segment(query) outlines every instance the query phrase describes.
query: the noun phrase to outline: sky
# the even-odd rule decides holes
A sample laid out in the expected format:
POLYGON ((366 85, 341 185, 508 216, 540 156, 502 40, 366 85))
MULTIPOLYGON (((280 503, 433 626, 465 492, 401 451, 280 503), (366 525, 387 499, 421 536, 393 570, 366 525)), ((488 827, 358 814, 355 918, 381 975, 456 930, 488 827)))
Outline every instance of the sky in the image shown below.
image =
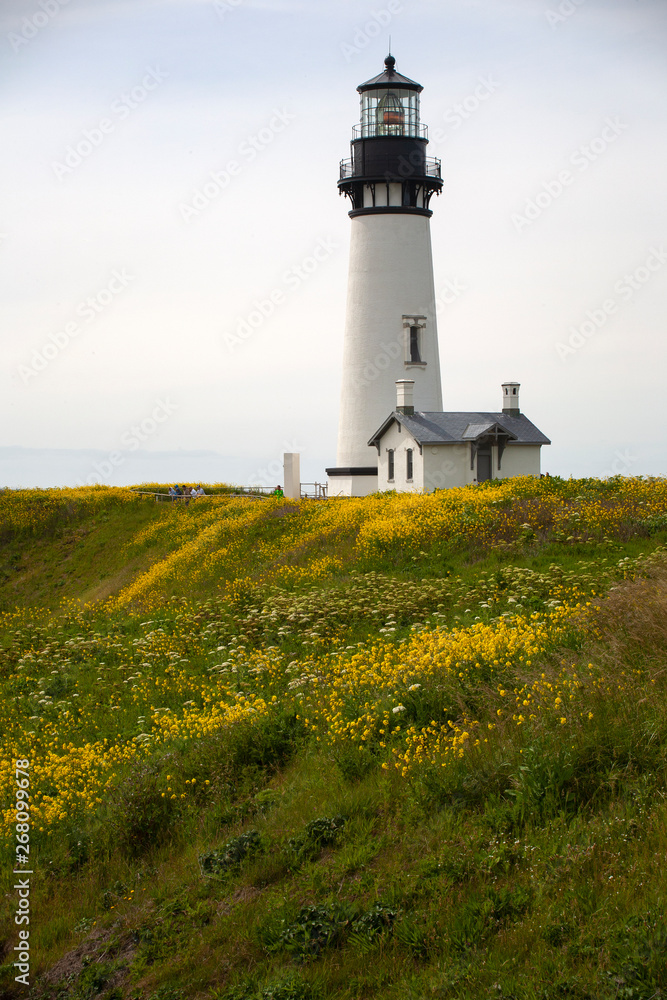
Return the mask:
POLYGON ((0 163, 0 341, 2 346, 0 486, 56 486, 90 482, 195 481, 275 484, 282 480, 282 453, 300 452, 302 480, 324 482, 326 467, 335 464, 350 221, 335 182, 360 112, 356 85, 381 72, 390 37, 398 71, 422 83, 421 116, 430 129, 429 155, 442 159, 443 189, 431 219, 444 410, 500 410, 502 381, 521 382, 521 409, 553 442, 543 449, 542 470, 560 476, 666 475, 667 291, 667 4, 662 0, 155 0, 3 0, 0 15, 0 105, 7 153, 0 163))

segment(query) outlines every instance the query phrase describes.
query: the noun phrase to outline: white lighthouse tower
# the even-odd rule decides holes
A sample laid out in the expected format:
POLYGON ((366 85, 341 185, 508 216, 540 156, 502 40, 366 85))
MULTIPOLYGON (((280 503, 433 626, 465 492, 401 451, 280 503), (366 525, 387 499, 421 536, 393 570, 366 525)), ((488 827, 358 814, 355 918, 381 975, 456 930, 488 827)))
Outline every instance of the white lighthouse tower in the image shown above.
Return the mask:
POLYGON ((396 405, 396 381, 407 379, 414 381, 414 406, 421 411, 442 411, 442 402, 430 229, 430 198, 442 188, 440 161, 426 156, 427 130, 420 122, 419 99, 422 86, 396 72, 394 56, 387 55, 382 73, 357 87, 361 97, 361 122, 353 128, 350 159, 341 161, 339 191, 350 198, 351 235, 343 371, 336 468, 327 469, 330 495, 363 496, 378 489, 377 451, 367 442, 396 405))

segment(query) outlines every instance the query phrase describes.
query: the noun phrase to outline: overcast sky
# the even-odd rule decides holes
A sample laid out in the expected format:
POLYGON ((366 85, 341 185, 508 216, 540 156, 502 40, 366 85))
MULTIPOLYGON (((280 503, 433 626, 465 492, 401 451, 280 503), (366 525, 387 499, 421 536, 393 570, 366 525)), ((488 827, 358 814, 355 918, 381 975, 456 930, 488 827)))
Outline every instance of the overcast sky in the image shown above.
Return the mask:
POLYGON ((350 222, 335 183, 359 112, 357 85, 382 70, 390 33, 398 71, 422 83, 422 118, 430 127, 429 155, 442 158, 443 192, 430 206, 445 410, 499 410, 501 381, 520 381, 522 411, 553 440, 543 451, 543 469, 559 475, 666 474, 667 268, 667 3, 663 0, 374 0, 1 0, 0 39, 5 157, 0 164, 0 264, 3 281, 0 485, 73 485, 109 468, 105 481, 123 483, 155 478, 277 482, 283 451, 302 453, 302 479, 322 481, 335 460, 350 222))

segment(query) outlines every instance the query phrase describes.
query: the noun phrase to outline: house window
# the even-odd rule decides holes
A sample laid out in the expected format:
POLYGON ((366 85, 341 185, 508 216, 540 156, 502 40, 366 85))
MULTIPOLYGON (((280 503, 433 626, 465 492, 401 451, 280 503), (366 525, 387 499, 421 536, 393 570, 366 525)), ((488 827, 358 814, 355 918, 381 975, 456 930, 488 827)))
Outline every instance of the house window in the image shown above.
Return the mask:
POLYGON ((409 360, 414 363, 420 363, 422 360, 420 353, 420 330, 419 326, 411 326, 409 329, 409 360))
POLYGON ((413 449, 406 449, 406 477, 408 481, 412 481, 413 477, 413 449))
POLYGON ((394 460, 394 450, 389 448, 387 452, 388 464, 388 470, 387 477, 389 481, 393 481, 395 477, 394 460))

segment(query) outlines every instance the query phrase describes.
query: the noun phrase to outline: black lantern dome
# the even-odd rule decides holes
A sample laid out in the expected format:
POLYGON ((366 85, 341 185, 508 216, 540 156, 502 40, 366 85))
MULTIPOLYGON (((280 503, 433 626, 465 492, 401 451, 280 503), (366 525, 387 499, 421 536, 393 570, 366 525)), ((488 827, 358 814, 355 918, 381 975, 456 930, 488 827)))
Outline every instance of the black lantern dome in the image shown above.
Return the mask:
MULTIPOLYGON (((396 72, 395 59, 390 53, 384 60, 384 72, 357 86, 361 99, 361 122, 354 127, 350 159, 341 162, 339 191, 351 198, 352 207, 351 215, 376 209, 375 191, 378 183, 398 183, 402 184, 401 207, 431 215, 428 205, 432 193, 441 191, 440 161, 426 157, 427 129, 420 121, 420 96, 422 85, 396 72)), ((389 205, 390 198, 388 190, 385 211, 398 207, 389 205)))
POLYGON ((367 90, 379 87, 399 87, 420 92, 423 90, 422 85, 396 72, 395 67, 396 61, 393 55, 389 54, 384 61, 385 70, 377 76, 359 85, 357 90, 361 93, 367 90))

